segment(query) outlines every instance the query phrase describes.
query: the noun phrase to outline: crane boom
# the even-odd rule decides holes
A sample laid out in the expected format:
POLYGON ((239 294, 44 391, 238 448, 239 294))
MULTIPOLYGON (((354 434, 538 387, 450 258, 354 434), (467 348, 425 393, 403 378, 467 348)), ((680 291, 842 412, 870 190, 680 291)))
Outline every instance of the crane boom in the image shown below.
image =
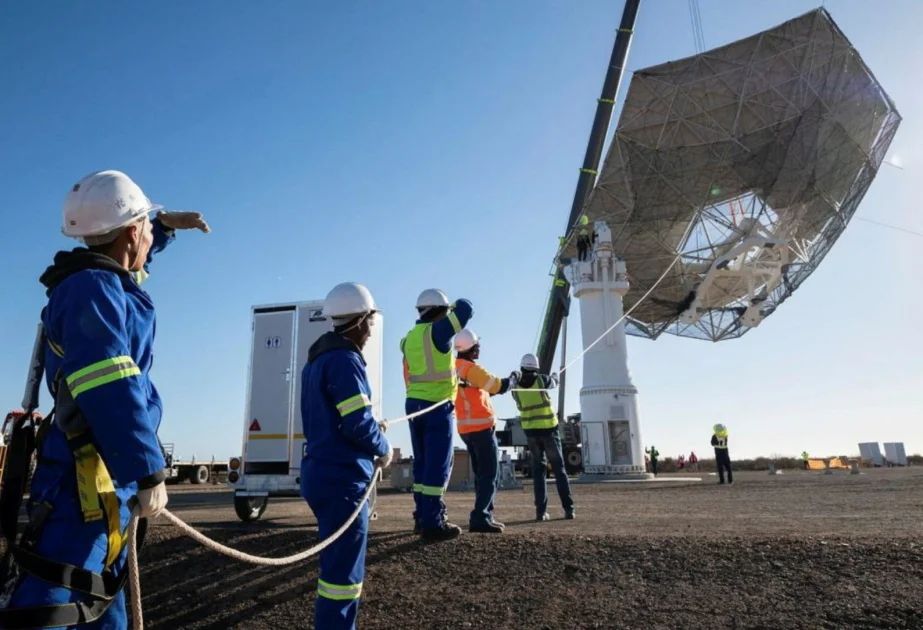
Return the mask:
MULTIPOLYGON (((580 173, 565 233, 567 237, 579 219, 589 195, 595 184, 596 176, 623 72, 641 0, 626 0, 619 28, 616 36, 608 69, 597 108, 583 164, 580 173)), ((564 274, 562 264, 556 264, 554 281, 547 305, 537 351, 540 366, 543 373, 550 373, 563 320, 567 315, 570 303, 569 284, 564 274)), ((563 399, 563 391, 558 395, 563 399)))

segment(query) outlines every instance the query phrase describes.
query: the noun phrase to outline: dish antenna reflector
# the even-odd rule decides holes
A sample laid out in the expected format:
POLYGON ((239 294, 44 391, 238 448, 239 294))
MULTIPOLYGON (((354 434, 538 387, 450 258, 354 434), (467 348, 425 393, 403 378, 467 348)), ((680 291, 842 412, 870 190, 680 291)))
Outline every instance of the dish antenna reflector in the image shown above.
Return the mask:
MULTIPOLYGON (((716 341, 739 337, 758 324, 788 298, 815 269, 845 229, 877 173, 901 121, 893 102, 826 10, 821 8, 742 40, 697 55, 635 72, 603 168, 583 212, 591 223, 603 222, 611 231, 611 252, 624 262, 632 290, 624 295, 627 334, 655 339, 663 333, 716 341), (663 279, 636 309, 632 309, 665 272, 663 279)), ((574 260, 577 253, 574 225, 559 258, 564 265, 574 260)), ((578 262, 570 282, 580 282, 578 262)))

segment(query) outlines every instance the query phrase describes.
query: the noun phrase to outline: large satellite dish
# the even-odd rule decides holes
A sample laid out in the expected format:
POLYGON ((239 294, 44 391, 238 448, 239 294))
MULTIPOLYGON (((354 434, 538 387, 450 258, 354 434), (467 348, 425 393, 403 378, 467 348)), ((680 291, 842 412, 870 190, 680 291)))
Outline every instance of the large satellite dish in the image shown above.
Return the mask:
MULTIPOLYGON (((654 339, 663 333, 717 341, 741 336, 775 310, 813 272, 848 224, 877 172, 902 119, 888 95, 826 10, 820 8, 751 37, 681 60, 635 71, 614 137, 596 185, 584 208, 590 223, 605 221, 612 233, 613 252, 624 260, 632 290, 624 297, 626 310, 631 309, 650 288, 656 286, 626 320, 628 334, 654 339)), ((562 260, 577 254, 573 229, 560 253, 562 260)))

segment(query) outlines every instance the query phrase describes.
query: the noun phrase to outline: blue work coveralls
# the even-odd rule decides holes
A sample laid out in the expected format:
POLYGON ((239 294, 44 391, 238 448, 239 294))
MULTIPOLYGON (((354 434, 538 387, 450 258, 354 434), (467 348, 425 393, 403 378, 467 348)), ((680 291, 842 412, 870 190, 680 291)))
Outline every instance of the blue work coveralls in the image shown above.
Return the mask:
MULTIPOLYGON (((40 280, 47 288, 49 301, 41 316, 47 339, 45 367, 46 384, 53 395, 56 375, 63 377, 88 425, 93 442, 112 479, 119 505, 120 531, 124 535, 131 514, 126 502, 142 487, 152 487, 165 479, 165 462, 157 433, 162 417, 162 401, 150 378, 156 322, 154 305, 149 295, 139 286, 153 255, 163 250, 175 237, 156 218, 153 222, 154 241, 143 272, 131 273, 106 256, 82 248, 59 252, 40 280)), ((37 533, 35 555, 102 574, 108 550, 107 517, 85 523, 79 500, 74 459, 64 433, 54 423, 45 436, 32 482, 27 510, 31 515, 38 505, 52 507, 37 533)), ((14 609, 87 600, 81 593, 45 582, 27 573, 15 587, 9 608, 14 609)), ((72 627, 112 630, 128 629, 124 587, 97 621, 72 627)), ((124 545, 109 569, 116 578, 126 572, 128 545, 124 545)))
MULTIPOLYGON (((415 521, 424 529, 441 527, 445 521, 445 507, 442 496, 451 472, 453 460, 453 442, 455 430, 454 399, 453 395, 451 400, 428 412, 409 421, 413 456, 412 470, 414 479, 413 491, 415 504, 415 521), (442 489, 437 496, 427 489, 442 489)), ((450 318, 446 317, 434 323, 431 329, 433 345, 439 352, 448 353, 452 348, 452 340, 457 331, 450 318)), ((466 299, 458 299, 453 310, 460 328, 464 328, 473 315, 473 305, 466 299)), ((432 406, 435 402, 407 397, 405 403, 405 411, 409 415, 432 406)), ((417 320, 416 324, 425 323, 424 320, 417 320)))
MULTIPOLYGON (((329 332, 316 341, 309 350, 308 361, 302 372, 301 415, 307 450, 301 464, 301 493, 317 519, 319 538, 326 539, 344 524, 356 509, 373 476, 375 458, 388 454, 389 444, 372 413, 371 391, 366 372, 366 363, 358 347, 350 340, 335 332, 329 332)), ((315 610, 315 627, 319 630, 351 630, 355 628, 364 575, 368 528, 369 506, 365 501, 358 517, 344 533, 320 554, 320 569, 315 610)))

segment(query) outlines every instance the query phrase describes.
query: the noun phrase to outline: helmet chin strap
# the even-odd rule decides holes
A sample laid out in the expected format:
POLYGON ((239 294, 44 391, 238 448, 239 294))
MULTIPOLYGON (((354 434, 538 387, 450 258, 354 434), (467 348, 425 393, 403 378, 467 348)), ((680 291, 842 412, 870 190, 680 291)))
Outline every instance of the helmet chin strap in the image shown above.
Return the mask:
POLYGON ((367 313, 361 314, 355 317, 350 324, 344 327, 339 327, 341 326, 335 324, 334 328, 337 333, 342 334, 347 332, 359 326, 371 313, 367 313))

